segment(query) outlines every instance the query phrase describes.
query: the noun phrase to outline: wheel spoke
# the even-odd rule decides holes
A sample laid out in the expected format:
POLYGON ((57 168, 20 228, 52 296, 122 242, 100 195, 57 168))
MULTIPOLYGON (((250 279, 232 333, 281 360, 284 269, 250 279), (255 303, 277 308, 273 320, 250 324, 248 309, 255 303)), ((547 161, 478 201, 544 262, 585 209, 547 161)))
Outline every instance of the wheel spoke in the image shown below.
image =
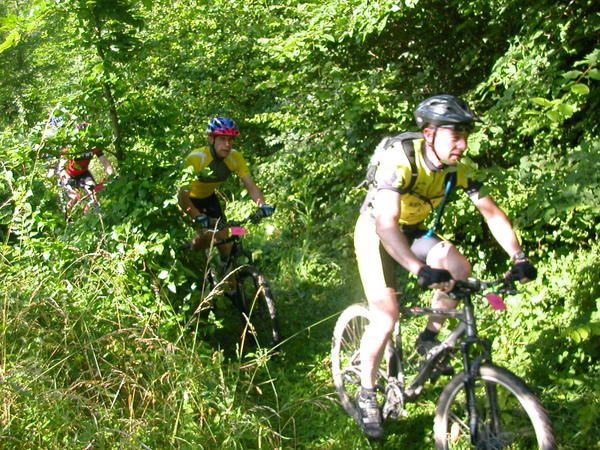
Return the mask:
MULTIPOLYGON (((342 406, 348 414, 358 420, 358 415, 355 400, 360 388, 361 373, 360 344, 365 328, 369 324, 367 307, 361 305, 352 305, 344 311, 338 319, 335 327, 331 353, 332 373, 334 384, 342 406)), ((382 405, 387 383, 387 362, 384 357, 378 370, 378 376, 375 382, 378 387, 379 399, 382 405)), ((388 346, 388 352, 392 352, 388 346)))
MULTIPOLYGON (((494 366, 487 365, 480 368, 481 376, 473 381, 472 385, 475 403, 477 439, 473 446, 477 449, 489 450, 502 449, 537 449, 550 450, 555 448, 550 422, 544 410, 522 381, 510 372, 494 366)), ((469 423, 469 411, 463 375, 459 375, 452 380, 442 393, 436 413, 435 425, 436 447, 444 450, 473 448, 469 423)))
POLYGON ((247 268, 237 277, 239 301, 244 324, 246 331, 250 338, 250 343, 259 347, 270 347, 274 344, 278 343, 280 339, 275 304, 272 298, 270 290, 266 281, 263 276, 257 273, 255 268, 247 268))

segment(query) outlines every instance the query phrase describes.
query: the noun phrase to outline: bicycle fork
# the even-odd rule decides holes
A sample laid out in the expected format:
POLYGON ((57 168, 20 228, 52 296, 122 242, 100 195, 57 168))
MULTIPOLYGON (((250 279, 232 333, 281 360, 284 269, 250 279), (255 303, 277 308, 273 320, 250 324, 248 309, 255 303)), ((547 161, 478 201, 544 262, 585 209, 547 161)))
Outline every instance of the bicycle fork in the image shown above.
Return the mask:
MULTIPOLYGON (((480 413, 477 408, 477 400, 475 391, 475 387, 480 367, 483 362, 490 362, 490 343, 484 340, 467 338, 462 344, 463 360, 466 376, 464 383, 468 414, 468 422, 472 445, 477 445, 479 438, 479 433, 480 413), (471 346, 478 344, 482 347, 482 353, 474 358, 469 357, 469 353, 471 346)), ((500 423, 498 410, 497 393, 493 383, 485 383, 485 397, 484 402, 488 401, 492 431, 496 434, 499 430, 499 423, 500 423)))

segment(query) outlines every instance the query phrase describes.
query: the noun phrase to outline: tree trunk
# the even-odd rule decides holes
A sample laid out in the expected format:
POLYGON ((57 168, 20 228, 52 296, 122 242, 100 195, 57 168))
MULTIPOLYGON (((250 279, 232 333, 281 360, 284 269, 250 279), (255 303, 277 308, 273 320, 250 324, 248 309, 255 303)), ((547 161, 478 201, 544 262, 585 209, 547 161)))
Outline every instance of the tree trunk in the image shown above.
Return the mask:
MULTIPOLYGON (((124 155, 122 145, 122 136, 116 104, 110 85, 107 81, 104 80, 100 83, 102 84, 103 94, 109 106, 109 114, 111 123, 111 127, 113 139, 113 143, 115 150, 114 154, 117 160, 121 162, 124 158, 124 155)), ((99 56, 103 63, 103 67, 105 67, 105 54, 103 49, 99 43, 102 42, 102 28, 99 19, 95 17, 96 26, 95 27, 95 31, 97 39, 96 49, 99 56)))
POLYGON ((113 142, 115 150, 115 156, 118 161, 122 161, 124 157, 122 146, 122 138, 118 115, 116 106, 112 92, 110 87, 107 82, 103 81, 102 83, 103 93, 109 105, 109 113, 111 121, 111 126, 113 138, 113 142))

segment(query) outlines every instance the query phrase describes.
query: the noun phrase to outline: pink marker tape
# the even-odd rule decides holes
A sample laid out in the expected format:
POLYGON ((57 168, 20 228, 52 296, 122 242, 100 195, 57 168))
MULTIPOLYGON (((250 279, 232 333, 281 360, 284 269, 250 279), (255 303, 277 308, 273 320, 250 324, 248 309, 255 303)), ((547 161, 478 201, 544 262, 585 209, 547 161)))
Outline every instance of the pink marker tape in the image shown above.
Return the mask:
POLYGON ((243 227, 235 226, 230 228, 232 235, 241 236, 245 235, 247 232, 247 230, 243 227))
POLYGON ((485 295, 485 296, 489 303, 491 307, 495 310, 504 310, 506 309, 506 305, 501 297, 496 294, 492 293, 489 293, 485 295))

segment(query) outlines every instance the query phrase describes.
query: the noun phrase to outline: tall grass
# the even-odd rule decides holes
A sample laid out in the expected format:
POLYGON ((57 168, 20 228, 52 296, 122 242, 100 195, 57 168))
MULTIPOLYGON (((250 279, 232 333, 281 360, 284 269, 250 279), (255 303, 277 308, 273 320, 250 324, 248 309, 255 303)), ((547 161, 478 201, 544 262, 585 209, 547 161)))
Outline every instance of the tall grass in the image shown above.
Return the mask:
MULTIPOLYGON (((357 426, 336 404, 329 369, 329 344, 336 315, 350 304, 361 300, 362 294, 353 259, 333 253, 323 243, 325 230, 299 232, 292 238, 276 229, 260 263, 271 277, 285 341, 275 353, 227 347, 213 337, 222 324, 219 310, 214 318, 205 314, 218 297, 184 281, 202 276, 191 269, 199 262, 190 259, 188 269, 165 241, 164 248, 148 233, 128 233, 115 226, 109 232, 92 232, 87 218, 64 231, 22 236, 1 248, 0 339, 0 447, 9 449, 68 448, 328 449, 371 448, 357 426)), ((599 425, 595 409, 597 403, 598 279, 597 243, 591 249, 539 262, 540 278, 526 289, 529 293, 509 299, 510 310, 501 317, 482 312, 481 331, 495 338, 494 354, 497 362, 522 375, 549 409, 557 431, 558 440, 565 449, 594 448, 593 430, 599 425)), ((386 425, 388 436, 381 448, 432 449, 432 413, 441 383, 409 407, 410 416, 386 425)))
POLYGON ((112 254, 99 247, 87 254, 76 247, 30 241, 22 246, 6 247, 0 266, 3 277, 0 347, 0 443, 6 448, 281 448, 278 413, 270 399, 278 394, 267 371, 268 355, 254 358, 225 359, 222 352, 207 345, 177 315, 160 289, 148 289, 149 279, 135 262, 126 255, 112 254), (257 393, 270 390, 269 401, 265 403, 257 393))

